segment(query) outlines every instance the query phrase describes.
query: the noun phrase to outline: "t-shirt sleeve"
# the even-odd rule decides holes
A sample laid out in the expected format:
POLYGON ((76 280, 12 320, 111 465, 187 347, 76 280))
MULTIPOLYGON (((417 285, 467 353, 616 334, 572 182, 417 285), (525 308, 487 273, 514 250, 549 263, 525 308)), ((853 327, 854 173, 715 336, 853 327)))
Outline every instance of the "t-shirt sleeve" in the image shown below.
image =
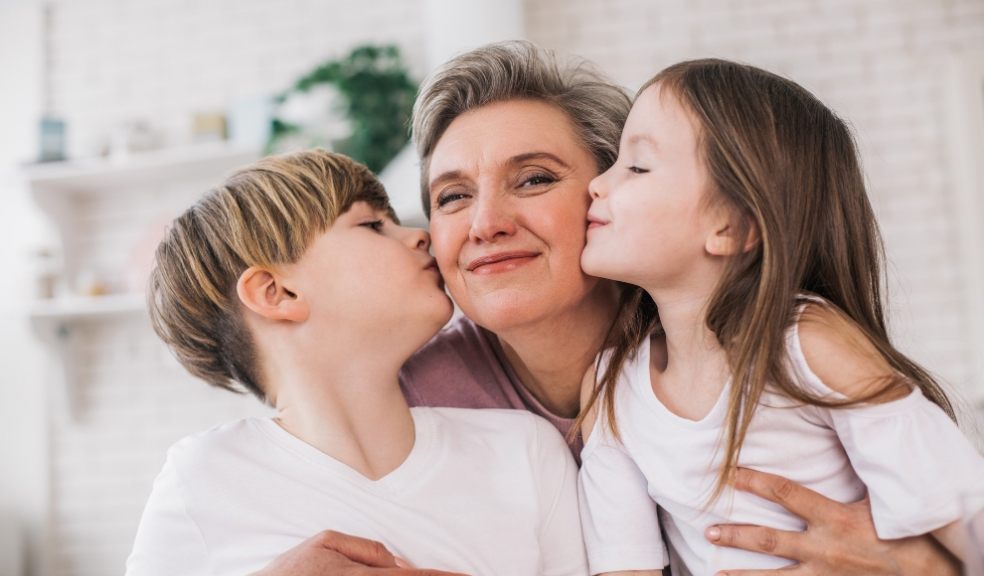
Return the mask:
POLYGON ((588 573, 578 511, 577 488, 577 468, 566 442, 557 430, 545 420, 536 416, 536 449, 533 455, 536 471, 541 520, 539 534, 541 565, 538 575, 546 576, 584 576, 588 573))
POLYGON ((668 562, 668 554, 661 535, 656 504, 648 493, 646 478, 622 445, 609 434, 600 420, 582 452, 582 464, 579 475, 579 489, 582 525, 591 574, 619 571, 663 569, 668 562))
POLYGON ((868 490, 874 524, 880 538, 891 539, 924 534, 971 514, 984 510, 984 460, 951 419, 937 406, 928 400, 917 387, 908 397, 883 404, 829 410, 830 419, 854 469, 868 490))
MULTIPOLYGON (((927 399, 917 387, 907 397, 879 404, 864 404, 838 409, 817 408, 823 417, 835 431, 855 472, 866 487, 870 498, 872 517, 878 536, 885 540, 925 534, 968 515, 984 510, 984 459, 942 409, 927 399)), ((821 381, 808 365, 797 333, 789 334, 793 375, 812 392, 826 397, 844 398, 821 381)))
POLYGON ((198 527, 187 511, 182 492, 182 483, 177 471, 173 453, 169 453, 168 458, 154 485, 140 522, 132 551, 126 563, 126 576, 209 576, 207 549, 198 527))

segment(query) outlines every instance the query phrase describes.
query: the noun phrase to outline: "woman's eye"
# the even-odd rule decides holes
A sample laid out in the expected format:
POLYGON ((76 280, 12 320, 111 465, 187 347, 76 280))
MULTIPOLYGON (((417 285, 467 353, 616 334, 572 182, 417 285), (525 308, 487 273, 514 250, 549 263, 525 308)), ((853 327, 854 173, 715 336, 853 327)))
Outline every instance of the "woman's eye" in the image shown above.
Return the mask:
POLYGON ((382 220, 372 220, 374 221, 369 221, 361 223, 360 226, 366 227, 378 232, 382 230, 384 223, 382 220))
POLYGON ((454 191, 447 191, 439 194, 436 199, 436 206, 440 208, 466 197, 465 193, 454 191))
POLYGON ((628 167, 629 171, 635 174, 644 174, 649 172, 649 170, 633 165, 628 167))
POLYGON ((557 179, 547 174, 533 174, 523 179, 520 186, 527 187, 545 185, 554 183, 557 179))

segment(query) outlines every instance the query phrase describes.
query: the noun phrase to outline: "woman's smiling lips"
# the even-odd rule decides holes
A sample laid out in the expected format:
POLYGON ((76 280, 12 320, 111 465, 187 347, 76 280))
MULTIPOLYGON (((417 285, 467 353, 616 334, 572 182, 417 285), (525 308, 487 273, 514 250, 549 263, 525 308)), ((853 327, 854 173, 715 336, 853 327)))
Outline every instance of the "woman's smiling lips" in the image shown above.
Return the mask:
POLYGON ((539 252, 523 251, 508 251, 488 255, 472 260, 465 269, 476 274, 492 274, 500 272, 510 271, 531 261, 539 255, 539 252))

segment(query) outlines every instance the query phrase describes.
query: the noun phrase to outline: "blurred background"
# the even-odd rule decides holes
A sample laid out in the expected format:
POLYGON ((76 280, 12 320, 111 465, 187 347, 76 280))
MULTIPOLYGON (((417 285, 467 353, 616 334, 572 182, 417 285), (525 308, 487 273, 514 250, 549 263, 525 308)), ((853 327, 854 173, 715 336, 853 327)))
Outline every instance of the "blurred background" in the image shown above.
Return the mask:
POLYGON ((416 85, 431 68, 459 51, 495 39, 526 38, 557 51, 588 58, 632 92, 662 67, 685 58, 712 56, 741 60, 791 76, 854 124, 863 154, 872 198, 886 240, 892 334, 902 349, 936 373, 964 402, 963 429, 979 442, 984 395, 984 0, 474 0, 280 0, 0 0, 0 379, 0 576, 121 574, 141 511, 167 447, 180 437, 230 419, 264 412, 253 399, 210 389, 186 375, 152 335, 140 295, 153 248, 168 220, 231 169, 270 151, 316 144, 349 151, 381 170, 401 217, 419 224, 417 165, 405 145, 405 115, 416 85))

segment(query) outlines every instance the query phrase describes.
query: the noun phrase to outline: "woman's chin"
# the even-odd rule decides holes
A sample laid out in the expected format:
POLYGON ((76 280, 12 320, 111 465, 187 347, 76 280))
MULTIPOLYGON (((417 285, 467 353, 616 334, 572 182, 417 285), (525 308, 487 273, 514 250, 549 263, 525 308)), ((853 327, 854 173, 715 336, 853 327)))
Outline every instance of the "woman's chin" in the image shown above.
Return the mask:
POLYGON ((472 300, 466 302, 458 301, 458 305, 464 315, 483 328, 498 334, 526 326, 533 325, 548 318, 557 312, 556 300, 547 299, 542 296, 518 290, 516 291, 501 291, 493 296, 486 296, 479 301, 472 300))

